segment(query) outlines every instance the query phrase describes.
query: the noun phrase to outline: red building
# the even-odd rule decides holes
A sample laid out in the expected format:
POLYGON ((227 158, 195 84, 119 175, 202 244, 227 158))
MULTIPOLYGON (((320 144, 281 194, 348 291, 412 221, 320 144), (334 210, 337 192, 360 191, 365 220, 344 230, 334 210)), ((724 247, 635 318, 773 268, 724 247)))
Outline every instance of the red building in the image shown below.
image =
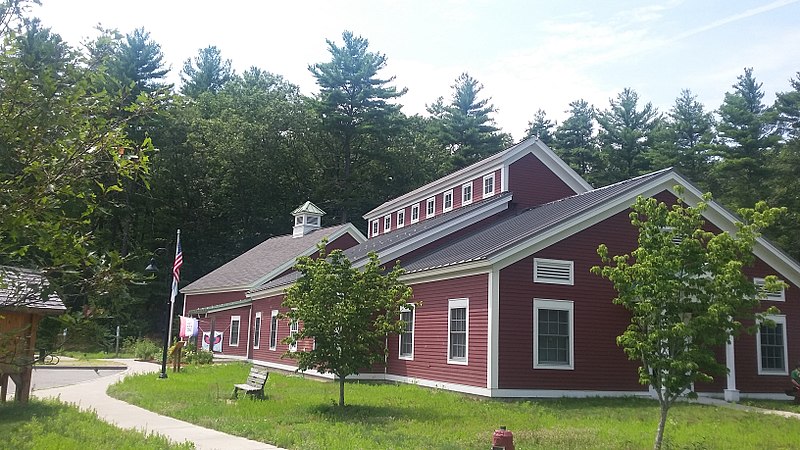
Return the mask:
MULTIPOLYGON (((638 383, 637 363, 628 360, 614 340, 630 322, 626 310, 610 301, 616 295, 611 283, 589 273, 589 268, 600 263, 595 249, 604 242, 613 254, 628 253, 637 246, 637 233, 626 216, 638 196, 652 196, 668 201, 675 199, 674 186, 685 186, 684 198, 690 205, 699 201, 702 193, 670 168, 594 190, 539 140, 531 139, 383 204, 364 215, 368 223, 368 240, 347 225, 320 230, 301 237, 309 244, 294 256, 288 247, 276 258, 268 252, 253 253, 259 246, 185 288, 187 310, 202 317, 216 317, 219 323, 230 323, 223 352, 269 366, 291 370, 293 361, 279 358, 288 348, 279 342, 292 331, 290 324, 277 319, 285 289, 297 279, 291 267, 296 255, 313 253, 312 241, 316 243, 324 230, 338 230, 331 247, 343 249, 356 267, 365 263, 369 252, 376 251, 384 263, 399 260, 407 272, 403 280, 412 287, 418 307, 403 313, 408 325, 406 333, 390 337, 387 364, 374 373, 362 373, 358 377, 409 382, 480 395, 505 397, 586 396, 646 393, 648 389, 638 383), (242 265, 261 273, 245 283, 213 283, 218 278, 235 278, 242 265)), ((800 341, 794 335, 800 328, 800 265, 763 238, 753 248, 757 261, 747 272, 755 281, 773 273, 790 285, 786 291, 769 296, 763 303, 776 305, 782 313, 772 317, 778 327, 739 337, 720 352, 731 373, 710 386, 696 386, 698 391, 735 400, 741 395, 757 397, 782 396, 791 361, 800 360, 800 341)), ((735 216, 714 202, 705 213, 708 225, 718 230, 734 231, 735 216)), ((272 239, 284 243, 293 238, 286 236, 272 239)), ((299 343, 299 351, 313 343, 299 343)))

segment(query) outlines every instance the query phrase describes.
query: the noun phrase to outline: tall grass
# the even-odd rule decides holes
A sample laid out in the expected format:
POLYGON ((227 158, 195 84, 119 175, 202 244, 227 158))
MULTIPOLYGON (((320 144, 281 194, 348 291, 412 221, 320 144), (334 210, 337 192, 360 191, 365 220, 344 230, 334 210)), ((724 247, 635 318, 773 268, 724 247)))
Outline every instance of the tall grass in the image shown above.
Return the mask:
POLYGON ((148 450, 157 449, 194 449, 194 444, 185 443, 180 445, 172 444, 163 436, 151 435, 146 436, 141 432, 120 429, 102 421, 94 413, 82 412, 76 408, 54 401, 39 401, 33 400, 25 406, 14 403, 0 404, 0 448, 20 450, 69 450, 110 449, 148 450))
MULTIPOLYGON (((342 408, 335 406, 338 396, 337 384, 272 373, 265 389, 266 399, 262 401, 245 398, 231 401, 232 385, 246 380, 248 365, 231 364, 211 367, 190 367, 183 373, 171 374, 167 381, 148 375, 129 378, 109 389, 110 395, 149 409, 203 426, 288 448, 307 449, 485 449, 490 447, 492 431, 502 424, 512 431, 518 449, 628 449, 651 448, 659 416, 657 401, 633 398, 505 401, 472 397, 410 385, 348 383, 346 390, 349 406, 342 408)), ((800 424, 797 420, 693 404, 678 404, 671 410, 664 448, 716 449, 749 448, 798 448, 800 424)))

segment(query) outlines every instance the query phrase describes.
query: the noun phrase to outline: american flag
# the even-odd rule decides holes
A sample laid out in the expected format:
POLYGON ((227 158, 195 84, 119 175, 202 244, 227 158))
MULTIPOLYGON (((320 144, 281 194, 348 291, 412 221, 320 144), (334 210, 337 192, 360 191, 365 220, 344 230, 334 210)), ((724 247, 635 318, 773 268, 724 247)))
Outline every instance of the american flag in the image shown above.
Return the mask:
POLYGON ((177 296, 178 292, 178 285, 180 278, 180 269, 183 264, 183 260, 182 251, 180 240, 180 230, 178 230, 177 238, 176 251, 175 258, 172 271, 173 275, 173 279, 171 297, 171 302, 175 303, 174 302, 177 296))

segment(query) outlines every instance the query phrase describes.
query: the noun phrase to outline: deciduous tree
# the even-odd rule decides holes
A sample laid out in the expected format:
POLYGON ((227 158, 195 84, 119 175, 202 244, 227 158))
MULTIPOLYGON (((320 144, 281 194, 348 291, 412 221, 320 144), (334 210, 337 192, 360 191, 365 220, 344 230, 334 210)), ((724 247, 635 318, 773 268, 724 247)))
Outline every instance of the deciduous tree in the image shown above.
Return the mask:
MULTIPOLYGON (((631 222, 639 231, 638 247, 628 254, 611 257, 604 243, 597 249, 604 265, 592 267, 592 272, 610 280, 618 293, 613 303, 621 305, 631 313, 631 323, 616 340, 630 359, 640 361, 639 381, 653 388, 660 404, 660 419, 653 448, 661 447, 669 409, 681 395, 697 396, 692 390, 694 382, 711 382, 712 376, 726 373, 726 367, 716 359, 715 350, 723 346, 742 329, 742 322, 756 320, 763 316, 758 311, 760 294, 752 280, 743 274, 742 269, 753 261, 752 248, 761 230, 773 222, 781 210, 758 203, 755 209, 740 211, 743 221, 736 224, 736 233, 706 231, 703 214, 712 198, 709 193, 695 206, 687 206, 680 199, 671 207, 652 198, 638 198, 630 213, 631 222)), ((763 290, 770 291, 779 289, 783 284, 774 276, 767 276, 763 290)))

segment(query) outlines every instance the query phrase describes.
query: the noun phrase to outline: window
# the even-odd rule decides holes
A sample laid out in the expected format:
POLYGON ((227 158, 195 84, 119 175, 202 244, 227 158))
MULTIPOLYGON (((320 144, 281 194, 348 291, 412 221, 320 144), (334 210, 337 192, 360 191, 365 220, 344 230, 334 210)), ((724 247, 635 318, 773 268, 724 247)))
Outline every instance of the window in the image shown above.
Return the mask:
POLYGON ((472 201, 472 183, 468 183, 463 185, 462 186, 462 205, 467 205, 471 203, 472 201))
POLYGON ((760 299, 764 300, 775 301, 785 301, 785 293, 783 287, 778 291, 770 291, 768 292, 763 290, 764 284, 764 278, 754 278, 754 283, 758 289, 760 295, 760 299))
POLYGON ((418 204, 414 204, 411 208, 411 223, 416 223, 419 221, 420 205, 418 204))
POLYGON ((573 301, 557 300, 534 299, 534 359, 533 363, 534 369, 559 369, 570 370, 574 369, 573 353, 574 345, 573 338, 574 334, 573 327, 573 301))
POLYGON ((260 337, 261 331, 262 313, 258 311, 255 315, 253 331, 254 335, 253 348, 257 350, 260 346, 260 337))
POLYGON ((371 234, 373 237, 379 234, 379 222, 376 218, 376 220, 373 220, 371 224, 371 234))
MULTIPOLYGON (((296 335, 299 331, 299 322, 296 320, 291 320, 289 324, 289 335, 292 336, 296 335)), ((294 343, 289 345, 289 351, 292 352, 296 352, 297 350, 297 342, 294 343)))
POLYGON ((489 197, 495 194, 495 184, 494 175, 493 173, 483 177, 483 198, 489 197))
POLYGON ((443 211, 446 212, 452 210, 453 206, 453 191, 451 190, 446 192, 443 195, 443 211))
POLYGON ((384 232, 389 232, 391 229, 391 215, 388 215, 384 217, 384 232))
POLYGON ((238 346, 239 342, 240 316, 232 316, 231 319, 230 329, 229 344, 231 346, 238 346))
POLYGON ((774 327, 770 327, 765 324, 759 326, 759 331, 757 335, 758 367, 758 373, 761 375, 788 375, 787 345, 786 322, 786 317, 782 315, 771 315, 765 317, 774 322, 774 327))
POLYGON ((430 218, 434 216, 435 212, 435 197, 433 197, 426 200, 426 218, 430 218))
POLYGON ((270 350, 276 350, 277 345, 278 329, 278 310, 272 310, 271 314, 270 333, 270 337, 269 346, 270 350))
POLYGON ((534 283, 540 283, 574 285, 574 265, 572 261, 548 259, 538 258, 534 258, 534 283))
POLYGON ((319 217, 315 216, 310 216, 306 218, 306 222, 307 224, 316 226, 319 225, 319 217))
POLYGON ((396 215, 397 219, 397 228, 401 228, 404 226, 405 218, 405 210, 399 210, 396 215))
POLYGON ((295 225, 302 225, 303 223, 303 216, 296 216, 295 221, 295 225))
POLYGON ((413 343, 414 321, 415 309, 409 304, 410 308, 401 308, 400 318, 404 322, 403 329, 400 335, 399 346, 399 359, 413 360, 413 343))
POLYGON ((468 299, 451 299, 449 302, 448 327, 448 364, 457 364, 466 365, 468 360, 468 299))

